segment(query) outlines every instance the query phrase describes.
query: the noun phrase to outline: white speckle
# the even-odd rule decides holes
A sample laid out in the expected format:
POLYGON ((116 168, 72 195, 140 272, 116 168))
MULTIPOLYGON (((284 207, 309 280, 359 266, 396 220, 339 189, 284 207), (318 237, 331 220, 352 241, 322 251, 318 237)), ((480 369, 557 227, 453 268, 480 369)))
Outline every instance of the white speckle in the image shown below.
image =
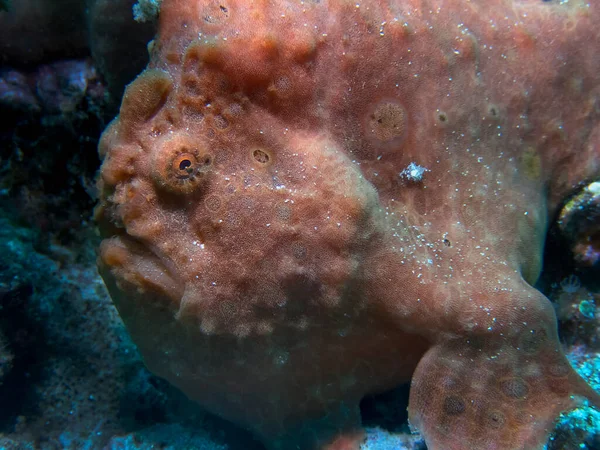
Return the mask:
POLYGON ((284 366, 288 361, 289 357, 289 353, 285 351, 280 351, 274 356, 273 361, 274 365, 280 367, 284 366))

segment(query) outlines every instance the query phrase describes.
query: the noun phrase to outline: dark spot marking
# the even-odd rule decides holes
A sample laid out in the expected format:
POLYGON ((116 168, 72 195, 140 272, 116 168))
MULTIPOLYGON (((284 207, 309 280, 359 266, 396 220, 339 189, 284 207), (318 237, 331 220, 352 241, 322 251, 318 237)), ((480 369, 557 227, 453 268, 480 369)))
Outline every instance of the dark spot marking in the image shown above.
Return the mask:
POLYGON ((292 213, 291 208, 287 205, 278 205, 276 208, 276 215, 279 220, 286 222, 286 221, 290 220, 292 213))
POLYGON ((287 76, 283 75, 276 79, 274 84, 276 89, 282 91, 286 91, 290 89, 291 87, 291 82, 290 80, 287 76))
POLYGON ((298 242, 294 242, 291 247, 293 256, 298 260, 302 260, 306 258, 307 254, 307 250, 305 246, 298 242))
POLYGON ((187 94, 191 96, 197 97, 201 95, 202 93, 200 88, 196 79, 188 78, 184 83, 184 87, 187 94))
POLYGON ((216 128, 222 130, 223 130, 229 127, 229 122, 226 118, 221 115, 217 115, 213 117, 213 121, 216 128))
POLYGON ((571 386, 568 378, 549 378, 546 382, 548 388, 551 392, 556 394, 560 396, 568 396, 571 392, 571 386))
POLYGON ((446 414, 453 416, 460 415, 465 412, 466 408, 464 401, 460 398, 456 396, 449 396, 444 399, 443 409, 446 414))
POLYGON ((187 106, 185 106, 182 111, 185 117, 189 119, 189 120, 197 123, 202 121, 204 119, 204 115, 199 111, 193 107, 187 106))
POLYGON ((529 387, 525 381, 519 378, 510 378, 502 381, 500 386, 502 391, 505 396, 516 399, 522 399, 526 397, 529 391, 529 387))
POLYGON ((524 352, 531 354, 537 353, 542 347, 546 345, 548 338, 547 333, 545 329, 542 328, 538 330, 534 330, 526 331, 523 336, 520 343, 521 347, 524 352))
POLYGON ((549 374, 554 377, 561 378, 566 377, 570 372, 570 367, 568 364, 564 363, 560 363, 558 364, 554 364, 549 367, 549 374))

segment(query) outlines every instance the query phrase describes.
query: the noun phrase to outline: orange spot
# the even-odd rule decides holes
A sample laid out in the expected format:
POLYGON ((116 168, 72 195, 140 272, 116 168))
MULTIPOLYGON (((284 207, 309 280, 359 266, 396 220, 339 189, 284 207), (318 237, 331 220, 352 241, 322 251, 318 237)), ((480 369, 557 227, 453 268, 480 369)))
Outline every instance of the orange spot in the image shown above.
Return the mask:
POLYGON ((513 40, 517 48, 525 50, 532 50, 535 44, 535 40, 531 33, 521 28, 517 28, 514 32, 513 40))
POLYGON ((265 61, 272 60, 278 55, 279 49, 277 39, 271 36, 267 36, 263 35, 256 38, 252 40, 251 45, 252 47, 258 55, 257 55, 261 60, 265 61))
POLYGON ((365 435, 363 431, 358 431, 348 434, 341 435, 336 438, 329 444, 323 447, 323 450, 360 450, 360 445, 365 439, 365 435))
POLYGON ((100 251, 100 255, 103 263, 108 266, 115 267, 120 267, 126 264, 126 263, 129 258, 129 253, 123 248, 119 246, 109 243, 106 244, 102 243, 100 251))

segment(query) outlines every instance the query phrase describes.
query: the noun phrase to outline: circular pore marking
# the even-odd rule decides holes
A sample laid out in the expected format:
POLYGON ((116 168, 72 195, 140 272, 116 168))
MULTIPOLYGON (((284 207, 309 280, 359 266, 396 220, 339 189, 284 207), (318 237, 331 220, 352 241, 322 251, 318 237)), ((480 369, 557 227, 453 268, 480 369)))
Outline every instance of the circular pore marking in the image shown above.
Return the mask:
POLYGON ((272 158, 268 152, 261 149, 254 149, 252 153, 253 159, 261 165, 265 165, 269 164, 272 158))
POLYGON ((448 116, 445 112, 441 111, 438 110, 436 113, 436 117, 437 121, 441 124, 446 124, 448 121, 448 116))
POLYGON ((216 212, 220 210, 222 203, 221 198, 218 196, 214 194, 209 194, 204 200, 204 204, 206 208, 209 212, 216 212))
POLYGON ((495 410, 486 412, 485 421, 488 426, 495 429, 500 429, 505 425, 506 421, 506 416, 502 412, 495 410))
POLYGON ((397 102, 393 101, 384 101, 377 104, 367 118, 367 134, 383 142, 389 142, 400 138, 404 135, 406 127, 406 112, 403 106, 397 102))

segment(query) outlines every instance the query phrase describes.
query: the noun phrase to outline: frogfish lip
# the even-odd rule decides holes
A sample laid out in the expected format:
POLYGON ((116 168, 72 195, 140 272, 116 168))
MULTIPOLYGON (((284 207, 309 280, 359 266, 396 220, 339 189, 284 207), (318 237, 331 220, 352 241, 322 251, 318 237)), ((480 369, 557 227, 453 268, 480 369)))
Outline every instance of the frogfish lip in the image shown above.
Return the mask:
POLYGON ((105 281, 111 280, 117 289, 126 292, 134 290, 139 293, 152 292, 154 296, 158 296, 169 299, 176 307, 183 295, 185 284, 173 269, 169 267, 168 263, 149 247, 124 234, 104 239, 100 245, 98 262, 99 270, 105 281))

